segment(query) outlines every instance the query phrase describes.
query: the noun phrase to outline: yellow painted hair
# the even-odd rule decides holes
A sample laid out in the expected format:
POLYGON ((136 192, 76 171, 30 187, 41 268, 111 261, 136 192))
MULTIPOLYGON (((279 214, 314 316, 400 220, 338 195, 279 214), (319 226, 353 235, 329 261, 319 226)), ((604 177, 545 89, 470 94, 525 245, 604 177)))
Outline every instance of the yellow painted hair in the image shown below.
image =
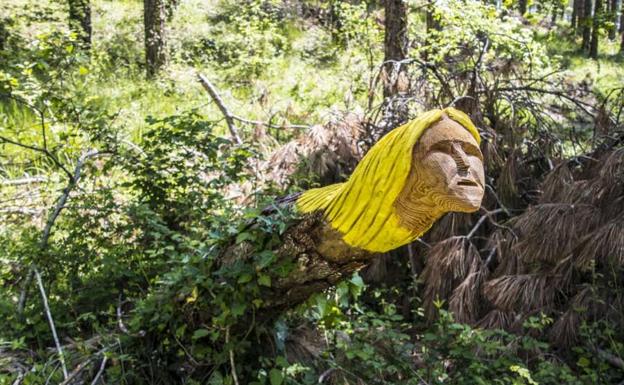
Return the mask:
POLYGON ((330 222, 332 227, 343 234, 344 241, 351 246, 375 252, 385 252, 411 242, 421 235, 401 226, 393 204, 402 190, 409 174, 412 160, 413 148, 424 131, 442 118, 444 114, 466 128, 480 144, 480 137, 477 129, 466 114, 453 108, 447 108, 443 110, 438 109, 426 112, 421 116, 391 131, 373 146, 364 157, 346 182, 306 191, 298 198, 296 205, 300 212, 307 213, 322 209, 326 219, 330 222))

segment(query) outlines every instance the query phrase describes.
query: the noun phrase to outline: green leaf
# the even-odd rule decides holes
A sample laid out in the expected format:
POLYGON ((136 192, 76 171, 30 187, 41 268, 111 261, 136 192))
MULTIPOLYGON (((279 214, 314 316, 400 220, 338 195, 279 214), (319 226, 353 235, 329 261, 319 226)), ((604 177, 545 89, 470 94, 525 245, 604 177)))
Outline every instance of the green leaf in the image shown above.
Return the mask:
POLYGON ((275 261, 276 257, 275 253, 270 250, 264 250, 258 254, 258 259, 257 264, 260 269, 265 268, 272 264, 275 261))
POLYGON ((235 316, 239 316, 243 314, 244 314, 245 311, 247 307, 248 306, 244 303, 237 303, 233 305, 231 309, 231 313, 235 316))
POLYGON ((224 383, 222 374, 218 371, 215 371, 208 381, 208 385, 223 385, 224 383))
POLYGON ((282 356, 278 356, 276 359, 276 364, 280 366, 281 367, 288 367, 289 365, 289 364, 285 357, 282 356))
POLYGON ((241 284, 247 283, 251 281, 253 277, 252 276, 252 275, 248 273, 243 273, 238 279, 238 283, 241 284))
POLYGON ((236 243, 240 243, 247 240, 252 240, 254 239, 254 235, 252 233, 246 232, 242 232, 238 234, 236 238, 236 243))
POLYGON ((263 274, 259 276, 258 280, 258 284, 263 286, 270 287, 271 285, 271 278, 269 275, 265 275, 263 274))
POLYGON ((276 369, 271 369, 269 374, 270 382, 271 385, 281 385, 284 379, 283 375, 281 371, 276 369))
POLYGON ((205 329, 197 329, 193 334, 192 339, 195 340, 199 339, 206 336, 210 333, 209 330, 205 329))

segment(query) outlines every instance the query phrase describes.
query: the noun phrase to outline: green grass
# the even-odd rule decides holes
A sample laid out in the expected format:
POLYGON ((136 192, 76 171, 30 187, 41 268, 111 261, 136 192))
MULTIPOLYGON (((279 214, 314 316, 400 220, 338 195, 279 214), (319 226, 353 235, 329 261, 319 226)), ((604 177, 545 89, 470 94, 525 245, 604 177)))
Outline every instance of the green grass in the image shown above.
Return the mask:
POLYGON ((551 56, 558 58, 566 70, 565 73, 568 80, 578 82, 582 81, 589 82, 599 94, 604 94, 614 88, 624 87, 624 55, 619 53, 619 41, 611 41, 603 36, 599 43, 599 56, 597 60, 591 59, 581 50, 581 37, 573 35, 571 30, 565 25, 560 25, 557 29, 558 33, 553 30, 538 35, 540 40, 545 43, 551 56))
POLYGON ((320 46, 318 41, 329 41, 328 32, 316 26, 287 24, 284 33, 287 39, 287 52, 266 59, 259 74, 247 77, 241 76, 247 63, 243 62, 240 66, 226 67, 217 63, 189 63, 179 60, 186 45, 203 38, 228 39, 223 34, 230 26, 214 25, 215 14, 219 11, 219 1, 190 0, 181 3, 168 27, 168 42, 173 59, 156 82, 146 80, 141 66, 142 56, 142 3, 133 1, 112 2, 99 0, 94 3, 94 56, 106 64, 91 77, 89 86, 93 94, 106 100, 111 111, 119 112, 119 121, 123 121, 129 138, 138 141, 146 125, 144 121, 145 116, 163 117, 182 110, 197 109, 211 118, 220 119, 221 114, 198 83, 195 76, 196 72, 204 73, 218 87, 227 106, 236 114, 250 119, 267 121, 272 117, 279 116, 274 122, 312 125, 325 122, 330 111, 354 108, 352 100, 364 106, 370 70, 364 51, 354 43, 351 47, 320 46), (124 46, 130 62, 120 61, 117 67, 109 51, 124 46))

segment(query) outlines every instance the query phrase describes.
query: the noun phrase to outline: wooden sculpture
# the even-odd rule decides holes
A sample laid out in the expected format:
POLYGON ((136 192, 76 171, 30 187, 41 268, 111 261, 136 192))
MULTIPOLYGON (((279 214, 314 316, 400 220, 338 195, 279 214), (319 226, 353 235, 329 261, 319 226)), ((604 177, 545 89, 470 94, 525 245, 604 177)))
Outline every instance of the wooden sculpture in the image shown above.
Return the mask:
MULTIPOLYGON (((468 117, 454 108, 427 112, 419 118, 393 130, 372 147, 346 182, 307 191, 296 200, 296 207, 303 214, 300 220, 287 230, 275 252, 277 263, 287 263, 293 267, 286 275, 273 278, 271 287, 263 296, 263 314, 271 316, 303 301, 311 294, 330 287, 367 264, 376 253, 388 251, 415 240, 430 228, 433 223, 445 213, 450 211, 471 212, 479 208, 484 191, 484 174, 478 132, 468 117)), ((233 260, 245 252, 241 249, 230 249, 226 259, 233 260)))
POLYGON ((434 110, 392 131, 375 144, 358 165, 347 182, 307 191, 297 201, 297 207, 304 213, 320 211, 348 246, 372 252, 386 252, 413 241, 429 229, 433 223, 445 213, 450 211, 473 212, 479 208, 484 192, 484 175, 482 154, 479 148, 480 138, 476 128, 465 114, 452 108, 434 110))

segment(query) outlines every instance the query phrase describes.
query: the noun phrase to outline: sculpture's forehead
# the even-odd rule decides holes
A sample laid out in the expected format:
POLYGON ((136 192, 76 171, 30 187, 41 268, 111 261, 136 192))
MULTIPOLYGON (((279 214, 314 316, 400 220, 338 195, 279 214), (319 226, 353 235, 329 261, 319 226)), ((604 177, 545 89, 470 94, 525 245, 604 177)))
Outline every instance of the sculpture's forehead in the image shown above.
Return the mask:
POLYGON ((445 116, 443 118, 425 130, 419 141, 419 149, 426 151, 434 144, 444 141, 453 141, 466 142, 471 144, 478 148, 480 148, 476 140, 468 130, 455 121, 445 116))

